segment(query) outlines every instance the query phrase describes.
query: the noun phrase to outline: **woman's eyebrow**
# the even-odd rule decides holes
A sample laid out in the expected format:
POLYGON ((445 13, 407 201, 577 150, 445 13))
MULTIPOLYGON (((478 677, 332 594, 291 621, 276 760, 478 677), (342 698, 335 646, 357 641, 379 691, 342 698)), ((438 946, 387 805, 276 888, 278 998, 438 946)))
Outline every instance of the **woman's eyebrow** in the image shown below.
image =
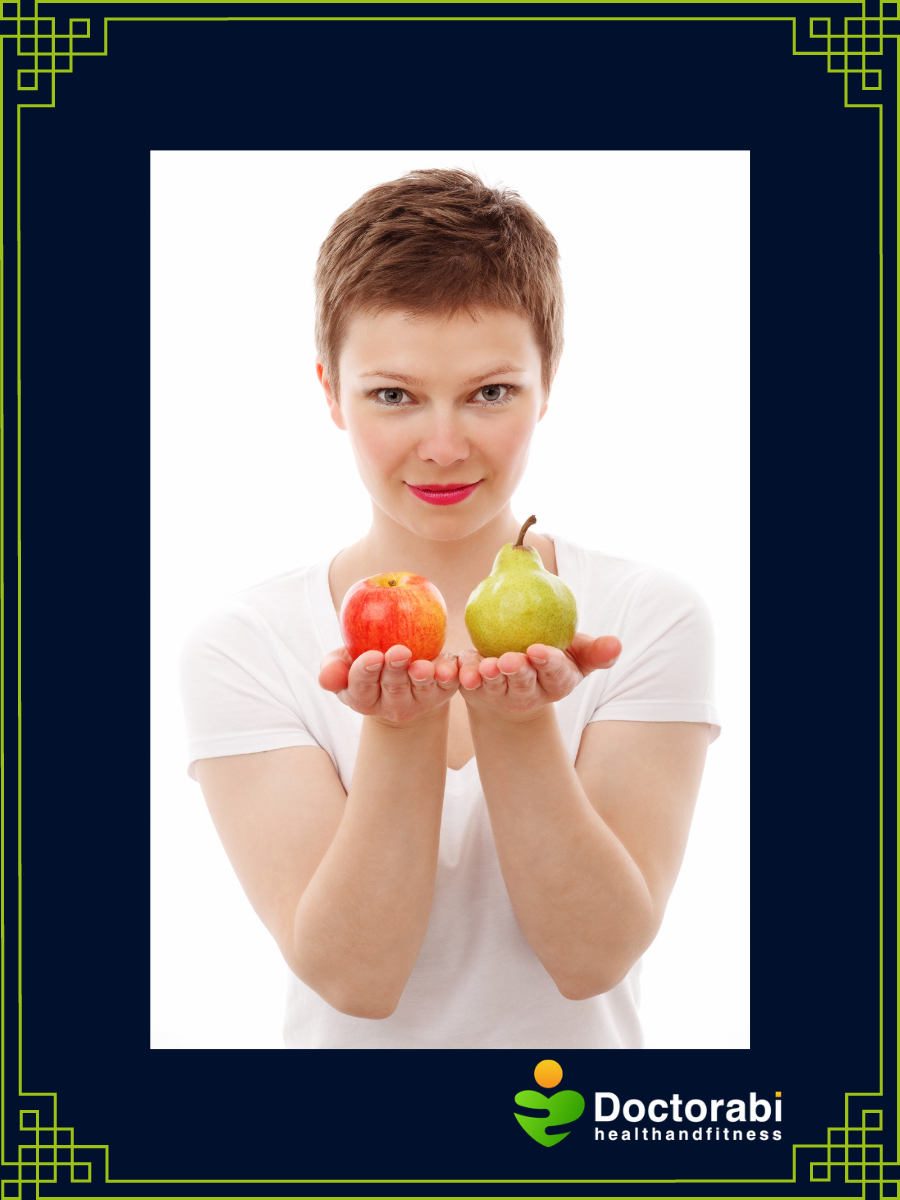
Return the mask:
POLYGON ((473 386, 497 374, 522 373, 526 369, 515 365, 501 365, 481 375, 466 380, 464 386, 473 386))
POLYGON ((385 377, 399 381, 412 386, 424 386, 424 382, 420 379, 406 375, 402 373, 390 370, 377 369, 371 371, 360 373, 359 378, 378 377, 385 377))
MULTIPOLYGON (((424 386, 424 381, 416 377, 409 376, 399 372, 387 369, 377 369, 359 373, 359 378, 384 377, 399 381, 412 386, 424 386)), ((463 386, 474 386, 491 377, 498 374, 523 373, 525 369, 519 366, 506 364, 494 368, 475 377, 465 380, 463 386)))

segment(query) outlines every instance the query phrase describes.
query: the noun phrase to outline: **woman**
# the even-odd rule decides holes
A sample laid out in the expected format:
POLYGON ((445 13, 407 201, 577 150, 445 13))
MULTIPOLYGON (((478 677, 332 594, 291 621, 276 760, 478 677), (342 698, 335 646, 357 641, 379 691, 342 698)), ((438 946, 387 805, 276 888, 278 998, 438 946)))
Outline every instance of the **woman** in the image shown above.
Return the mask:
POLYGON ((543 223, 515 194, 491 189, 464 171, 419 171, 368 192, 337 220, 320 252, 317 279, 319 375, 334 423, 348 434, 374 510, 370 532, 330 560, 251 588, 197 631, 186 650, 184 675, 193 767, 226 850, 252 904, 275 938, 292 972, 284 1039, 292 1048, 631 1048, 641 1046, 636 965, 657 931, 681 862, 710 734, 718 730, 711 692, 711 635, 704 607, 684 585, 661 572, 575 547, 557 535, 528 533, 526 541, 576 593, 581 631, 565 653, 536 643, 525 653, 484 660, 473 649, 463 618, 466 601, 505 543, 515 542, 522 522, 510 510, 536 425, 545 412, 562 345, 562 296, 555 242, 543 223), (354 582, 388 570, 412 571, 433 581, 445 598, 449 616, 445 650, 435 662, 414 661, 404 646, 351 658, 339 644, 338 610, 354 582))

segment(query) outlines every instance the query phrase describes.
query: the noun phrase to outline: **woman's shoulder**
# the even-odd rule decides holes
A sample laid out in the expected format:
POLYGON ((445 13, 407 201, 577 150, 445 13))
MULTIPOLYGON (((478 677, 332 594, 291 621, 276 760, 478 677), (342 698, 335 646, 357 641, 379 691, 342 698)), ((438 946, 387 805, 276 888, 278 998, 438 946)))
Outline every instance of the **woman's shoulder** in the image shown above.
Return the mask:
POLYGON ((327 580, 330 559, 283 572, 230 594, 195 623, 187 639, 186 649, 213 645, 223 650, 255 647, 277 655, 287 651, 294 657, 321 656, 327 643, 329 610, 324 599, 330 600, 327 580))
POLYGON ((670 570, 642 561, 612 554, 572 542, 558 535, 547 533, 555 545, 558 576, 570 585, 575 592, 580 611, 610 618, 613 611, 622 619, 638 610, 647 613, 654 610, 662 614, 683 613, 687 610, 705 611, 704 601, 694 586, 680 575, 670 570))
POLYGON ((295 615, 299 608, 315 607, 316 585, 323 575, 327 581, 328 560, 299 567, 280 573, 234 593, 228 600, 232 606, 246 606, 262 613, 275 614, 286 609, 295 615))
POLYGON ((630 589, 642 586, 654 578, 662 582, 669 581, 676 582, 678 577, 652 564, 636 559, 628 558, 571 541, 555 533, 546 533, 546 537, 553 541, 556 556, 557 574, 565 580, 567 573, 575 581, 594 588, 599 584, 607 588, 622 587, 630 589))
POLYGON ((556 533, 544 534, 554 543, 558 571, 562 574, 562 565, 575 564, 578 569, 602 573, 611 577, 632 577, 655 568, 643 562, 616 555, 572 541, 556 533))

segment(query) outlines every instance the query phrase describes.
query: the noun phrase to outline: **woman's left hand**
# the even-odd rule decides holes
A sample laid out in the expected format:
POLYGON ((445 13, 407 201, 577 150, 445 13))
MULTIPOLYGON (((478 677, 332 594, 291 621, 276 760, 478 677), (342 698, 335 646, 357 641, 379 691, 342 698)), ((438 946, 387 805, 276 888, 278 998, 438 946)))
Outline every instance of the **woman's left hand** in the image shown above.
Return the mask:
POLYGON ((526 653, 507 652, 498 658, 482 658, 475 649, 458 655, 460 691, 470 707, 516 721, 532 719, 554 702, 564 698, 592 671, 612 667, 621 653, 622 644, 616 636, 593 637, 578 632, 566 652, 540 644, 530 645, 526 653))

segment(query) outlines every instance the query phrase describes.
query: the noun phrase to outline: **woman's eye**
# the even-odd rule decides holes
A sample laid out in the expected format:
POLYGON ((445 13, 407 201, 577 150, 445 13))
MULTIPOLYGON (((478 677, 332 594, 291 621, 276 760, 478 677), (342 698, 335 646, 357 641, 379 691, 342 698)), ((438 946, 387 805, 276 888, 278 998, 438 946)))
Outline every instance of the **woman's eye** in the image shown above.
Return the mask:
POLYGON ((391 406, 399 406, 406 397, 406 393, 403 389, 391 388, 384 388, 377 391, 376 395, 385 404, 391 406))
POLYGON ((497 385, 487 385, 481 388, 478 394, 478 398, 490 402, 496 402, 504 399, 511 389, 506 385, 495 384, 497 385))

